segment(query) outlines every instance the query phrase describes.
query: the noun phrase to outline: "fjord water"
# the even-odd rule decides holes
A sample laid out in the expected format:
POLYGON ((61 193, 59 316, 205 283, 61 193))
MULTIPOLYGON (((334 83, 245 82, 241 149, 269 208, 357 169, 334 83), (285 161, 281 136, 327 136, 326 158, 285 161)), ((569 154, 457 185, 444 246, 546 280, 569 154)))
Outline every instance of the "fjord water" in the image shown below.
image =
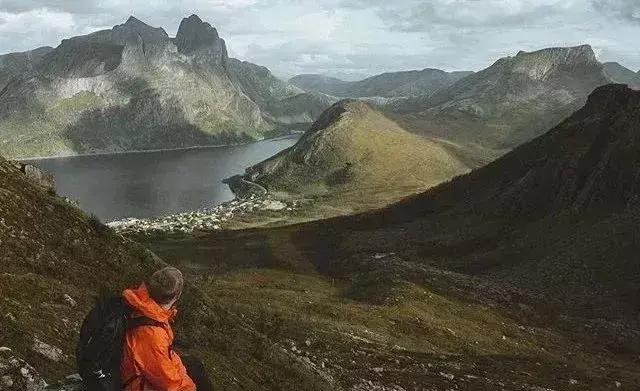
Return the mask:
POLYGON ((34 160, 29 163, 55 174, 57 193, 79 202, 82 209, 97 216, 104 222, 128 217, 152 217, 188 211, 211 206, 233 199, 233 195, 226 184, 221 183, 224 178, 244 172, 245 168, 261 161, 294 144, 299 136, 295 135, 276 139, 270 139, 244 145, 135 153, 69 157, 34 160))

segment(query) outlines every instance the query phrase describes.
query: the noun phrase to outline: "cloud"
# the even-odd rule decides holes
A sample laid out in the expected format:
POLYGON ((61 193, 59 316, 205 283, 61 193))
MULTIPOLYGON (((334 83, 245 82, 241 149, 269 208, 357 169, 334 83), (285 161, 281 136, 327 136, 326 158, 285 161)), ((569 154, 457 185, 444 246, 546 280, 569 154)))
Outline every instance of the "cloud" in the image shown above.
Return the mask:
POLYGON ((0 47, 2 47, 4 52, 23 50, 43 46, 51 42, 51 37, 57 37, 61 39, 65 37, 79 32, 74 28, 73 15, 69 13, 43 10, 38 9, 15 14, 0 11, 0 47))
POLYGON ((593 5, 597 9, 608 13, 618 18, 636 22, 640 22, 640 2, 637 0, 592 0, 593 5))
POLYGON ((426 31, 445 26, 470 28, 498 26, 502 27, 519 26, 525 26, 542 22, 546 20, 555 13, 562 12, 571 2, 559 2, 555 0, 542 0, 534 2, 522 0, 457 0, 453 1, 433 0, 427 0, 406 8, 386 9, 382 10, 382 18, 391 23, 392 27, 407 31, 426 31))
POLYGON ((289 76, 298 73, 319 73, 355 77, 388 71, 436 67, 449 70, 480 69, 489 65, 501 56, 512 55, 519 50, 533 50, 545 47, 591 43, 604 60, 614 60, 634 69, 640 69, 640 55, 635 37, 640 36, 640 1, 634 0, 315 0, 147 0, 143 2, 130 0, 0 0, 0 52, 25 50, 44 45, 55 46, 64 38, 110 27, 124 22, 130 14, 154 26, 161 26, 170 34, 175 34, 181 18, 196 13, 216 27, 227 42, 231 55, 269 67, 278 75, 289 76))

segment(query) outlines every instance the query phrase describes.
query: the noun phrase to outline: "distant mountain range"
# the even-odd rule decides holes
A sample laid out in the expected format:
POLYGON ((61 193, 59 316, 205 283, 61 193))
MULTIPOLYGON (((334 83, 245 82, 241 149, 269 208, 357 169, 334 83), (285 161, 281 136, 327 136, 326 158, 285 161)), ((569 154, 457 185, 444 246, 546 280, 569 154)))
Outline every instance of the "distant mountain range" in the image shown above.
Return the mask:
POLYGON ((616 62, 607 62, 603 64, 605 73, 611 80, 617 83, 626 84, 635 89, 640 89, 640 71, 634 72, 627 68, 616 62))
POLYGON ((258 139, 281 132, 295 122, 312 122, 316 115, 336 100, 320 95, 306 93, 275 78, 266 68, 228 58, 225 42, 211 25, 194 15, 182 20, 175 38, 169 37, 163 29, 152 27, 133 17, 112 29, 63 40, 57 48, 43 48, 28 52, 0 56, 0 153, 10 157, 123 151, 233 143, 258 139))
MULTIPOLYGON (((246 170, 245 178, 258 183, 273 193, 285 192, 300 197, 313 197, 321 204, 331 204, 330 211, 311 218, 326 217, 379 207, 453 178, 467 170, 483 166, 508 151, 531 140, 555 126, 582 106, 592 91, 615 80, 634 86, 634 73, 616 64, 598 62, 590 45, 566 48, 551 48, 501 59, 487 69, 466 76, 430 94, 392 99, 376 105, 384 112, 380 112, 373 105, 351 100, 341 101, 326 111, 295 146, 246 170), (419 134, 424 138, 411 137, 406 130, 419 134)), ((314 76, 300 76, 292 80, 292 85, 304 82, 309 86, 329 85, 337 80, 314 76)), ((371 84, 372 80, 392 79, 391 73, 366 80, 357 85, 371 84)))
POLYGON ((286 82, 277 78, 265 67, 228 57, 225 42, 211 25, 193 15, 182 20, 175 38, 170 37, 163 29, 152 27, 133 17, 114 28, 64 40, 57 48, 44 47, 28 52, 0 55, 0 153, 10 157, 79 154, 227 144, 256 140, 294 130, 304 130, 320 116, 322 112, 343 97, 359 98, 379 106, 386 115, 410 132, 446 141, 469 166, 482 165, 514 147, 539 135, 579 108, 594 88, 613 82, 625 83, 640 89, 640 75, 616 63, 600 64, 590 46, 551 48, 504 58, 480 72, 446 72, 435 69, 387 73, 352 82, 316 75, 299 75, 286 82))
POLYGON ((552 48, 531 52, 519 52, 516 56, 499 59, 492 66, 460 80, 435 94, 397 100, 389 104, 387 110, 409 130, 419 133, 449 139, 461 143, 476 144, 492 150, 509 150, 542 134, 583 105, 588 95, 597 87, 615 81, 605 73, 604 66, 598 62, 591 46, 586 45, 569 48, 552 48))
POLYGON ((391 72, 370 77, 360 81, 349 82, 327 76, 310 74, 296 76, 290 79, 290 83, 306 91, 318 92, 339 97, 359 98, 364 97, 401 97, 417 95, 429 95, 449 85, 474 72, 447 72, 437 69, 428 68, 418 71, 391 72))
POLYGON ((308 91, 315 91, 331 95, 363 98, 381 107, 385 113, 411 132, 449 141, 458 148, 463 157, 480 165, 509 150, 542 134, 583 105, 588 95, 597 87, 611 83, 627 84, 633 88, 640 88, 640 75, 616 63, 600 63, 589 45, 573 47, 544 49, 532 52, 519 52, 516 56, 501 58, 488 68, 478 72, 458 72, 448 73, 437 69, 382 74, 359 81, 349 82, 319 75, 300 75, 290 79, 290 83, 308 91))

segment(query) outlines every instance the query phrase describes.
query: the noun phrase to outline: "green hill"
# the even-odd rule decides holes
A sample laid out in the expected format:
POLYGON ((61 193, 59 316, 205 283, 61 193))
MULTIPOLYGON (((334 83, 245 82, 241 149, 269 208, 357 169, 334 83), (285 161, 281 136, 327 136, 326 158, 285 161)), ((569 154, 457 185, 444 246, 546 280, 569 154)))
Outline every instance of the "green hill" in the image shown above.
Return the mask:
POLYGON ((360 210, 386 204, 395 199, 426 189, 467 171, 468 167, 459 160, 442 145, 435 141, 408 133, 368 104, 360 101, 347 100, 339 102, 324 112, 294 146, 246 170, 245 179, 260 184, 273 193, 285 193, 294 197, 304 197, 320 198, 338 208, 360 210))

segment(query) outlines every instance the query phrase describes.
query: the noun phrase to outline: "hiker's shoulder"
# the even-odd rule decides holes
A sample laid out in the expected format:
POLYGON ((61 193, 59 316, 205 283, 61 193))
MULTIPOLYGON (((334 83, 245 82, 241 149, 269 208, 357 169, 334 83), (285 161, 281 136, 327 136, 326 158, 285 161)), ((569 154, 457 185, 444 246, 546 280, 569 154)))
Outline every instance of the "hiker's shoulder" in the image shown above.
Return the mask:
POLYGON ((167 338, 170 331, 170 326, 166 323, 150 320, 145 319, 141 320, 133 319, 129 321, 128 333, 136 338, 165 339, 167 338))

